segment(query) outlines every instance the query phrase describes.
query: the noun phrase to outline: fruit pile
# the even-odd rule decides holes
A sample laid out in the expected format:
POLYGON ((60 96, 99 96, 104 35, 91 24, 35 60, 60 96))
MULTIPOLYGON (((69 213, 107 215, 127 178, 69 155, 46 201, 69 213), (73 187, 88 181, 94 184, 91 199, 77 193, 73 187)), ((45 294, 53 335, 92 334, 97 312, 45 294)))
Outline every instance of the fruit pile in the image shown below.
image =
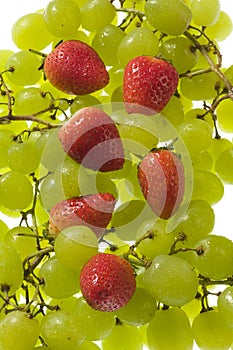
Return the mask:
POLYGON ((213 234, 215 222, 215 205, 223 198, 225 185, 233 184, 233 145, 230 140, 233 132, 233 66, 223 67, 219 43, 230 35, 233 27, 230 17, 220 9, 220 0, 51 0, 43 10, 20 17, 11 28, 16 51, 0 50, 0 216, 0 350, 31 350, 36 349, 59 350, 125 350, 191 350, 195 345, 204 350, 228 350, 233 342, 233 242, 222 233, 213 234))

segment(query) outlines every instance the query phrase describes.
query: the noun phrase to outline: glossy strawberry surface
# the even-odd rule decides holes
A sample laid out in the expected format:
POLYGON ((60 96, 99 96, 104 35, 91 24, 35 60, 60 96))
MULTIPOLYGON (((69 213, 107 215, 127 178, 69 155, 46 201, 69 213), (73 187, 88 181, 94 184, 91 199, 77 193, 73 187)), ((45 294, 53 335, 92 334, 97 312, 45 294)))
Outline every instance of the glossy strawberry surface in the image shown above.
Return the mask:
POLYGON ((108 312, 116 310, 127 304, 134 292, 136 287, 134 272, 130 264, 124 259, 116 255, 103 253, 99 253, 92 257, 84 266, 80 275, 80 286, 83 296, 89 305, 96 310, 108 312))

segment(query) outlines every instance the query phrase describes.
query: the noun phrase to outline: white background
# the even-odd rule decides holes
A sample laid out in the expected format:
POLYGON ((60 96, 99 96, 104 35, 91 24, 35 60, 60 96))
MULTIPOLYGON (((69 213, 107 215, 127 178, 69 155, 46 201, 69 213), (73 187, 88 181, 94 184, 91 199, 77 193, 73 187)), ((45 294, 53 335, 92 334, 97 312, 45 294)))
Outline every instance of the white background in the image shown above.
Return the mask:
MULTIPOLYGON (((20 16, 41 9, 47 4, 49 0, 1 0, 0 15, 0 49, 10 49, 17 50, 11 40, 11 26, 20 16)), ((224 197, 215 207, 216 221, 214 233, 227 236, 233 240, 233 223, 232 219, 233 213, 233 186, 226 186, 224 197)), ((223 66, 228 67, 233 64, 233 32, 229 38, 220 44, 221 51, 223 55, 223 66)), ((233 0, 220 0, 222 9, 229 14, 233 20, 233 0)), ((233 135, 226 135, 231 141, 233 135)), ((206 16, 208 16, 207 12, 206 16)))

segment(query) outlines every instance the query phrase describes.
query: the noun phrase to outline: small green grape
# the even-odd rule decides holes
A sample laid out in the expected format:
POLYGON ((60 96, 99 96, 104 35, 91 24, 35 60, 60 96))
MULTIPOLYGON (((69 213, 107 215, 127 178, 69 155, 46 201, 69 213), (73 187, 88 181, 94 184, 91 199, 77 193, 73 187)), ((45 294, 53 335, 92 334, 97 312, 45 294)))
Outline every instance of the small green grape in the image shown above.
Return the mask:
POLYGON ((118 318, 124 323, 134 326, 140 326, 146 324, 150 322, 154 316, 157 308, 157 303, 153 296, 146 290, 142 288, 137 288, 134 293, 134 294, 130 300, 125 306, 121 308, 115 313, 118 318))
POLYGON ((1 266, 0 275, 0 283, 1 291, 6 291, 10 294, 8 295, 13 295, 19 288, 21 285, 23 281, 23 269, 19 254, 18 253, 12 246, 7 244, 4 242, 0 242, 0 262, 1 266))
POLYGON ((31 319, 26 313, 19 311, 12 311, 3 318, 0 323, 0 349, 30 350, 34 347, 36 343, 40 333, 40 325, 36 319, 31 319))
POLYGON ((204 150, 206 150, 210 145, 212 138, 212 134, 213 130, 211 126, 207 122, 200 119, 190 119, 186 120, 177 127, 177 129, 187 148, 191 156, 193 156, 204 150))
POLYGON ((197 292, 198 286, 198 278, 196 273, 193 269, 192 265, 186 261, 173 255, 160 255, 155 257, 152 262, 148 269, 144 273, 144 282, 148 292, 152 294, 155 298, 157 300, 167 305, 172 306, 181 306, 194 299, 197 292))
POLYGON ((217 302, 217 308, 219 312, 224 318, 233 330, 233 286, 228 286, 219 296, 217 302))
POLYGON ((49 348, 59 350, 69 349, 70 350, 74 350, 78 349, 80 344, 83 340, 83 336, 82 331, 83 326, 77 322, 76 314, 73 312, 68 312, 61 310, 56 311, 48 313, 43 317, 41 324, 41 332, 42 336, 49 348))
POLYGON ((85 107, 98 106, 100 105, 100 101, 94 96, 90 95, 85 95, 81 96, 77 96, 73 101, 70 107, 70 110, 73 115, 76 111, 77 111, 85 107))
POLYGON ((81 19, 80 9, 79 9, 78 5, 75 1, 71 0, 66 0, 65 2, 62 0, 53 0, 48 3, 45 9, 43 14, 45 23, 48 29, 51 34, 57 36, 62 37, 74 34, 78 29, 80 25, 81 19))
POLYGON ((192 252, 192 261, 194 265, 203 276, 213 279, 223 279, 228 277, 233 274, 233 242, 229 239, 223 236, 213 235, 208 235, 208 236, 199 241, 195 243, 195 247, 198 253, 192 252))
POLYGON ((15 143, 10 146, 7 153, 8 157, 8 166, 13 170, 15 170, 23 174, 27 174, 31 173, 36 170, 39 165, 39 159, 38 155, 34 146, 27 142, 22 142, 24 143, 15 143))
POLYGON ((215 165, 215 169, 217 173, 221 178, 224 182, 231 184, 233 183, 233 175, 232 171, 233 167, 233 147, 231 147, 222 152, 217 159, 215 165))
POLYGON ((120 65, 124 67, 129 61, 135 57, 142 55, 154 56, 158 53, 159 49, 159 42, 157 36, 153 32, 148 29, 143 27, 139 27, 131 31, 124 37, 119 44, 117 52, 118 61, 120 65))
POLYGON ((66 267, 75 270, 80 271, 83 265, 93 256, 98 253, 98 241, 96 236, 92 230, 87 227, 81 226, 74 226, 65 229, 59 234, 55 241, 54 249, 57 259, 66 267))
POLYGON ((206 26, 213 25, 218 20, 220 13, 220 1, 218 0, 191 0, 190 2, 190 6, 192 13, 192 18, 195 23, 200 26, 206 26), (207 15, 208 12, 208 17, 207 15))
POLYGON ((180 79, 180 88, 183 94, 188 98, 192 100, 206 100, 214 98, 217 96, 217 89, 220 84, 219 79, 217 76, 214 72, 209 72, 211 73, 207 73, 199 75, 194 75, 192 78, 186 77, 180 79))
POLYGON ((180 74, 186 72, 190 70, 196 65, 198 56, 197 57, 197 52, 195 48, 189 39, 182 37, 175 37, 177 38, 172 38, 167 40, 163 42, 160 48, 160 51, 165 58, 169 61, 171 61, 172 64, 180 74))
POLYGON ((82 297, 78 299, 77 306, 74 311, 76 315, 77 320, 80 325, 84 325, 83 330, 83 335, 84 339, 92 341, 102 340, 106 338, 110 335, 113 330, 115 326, 115 318, 113 312, 100 312, 90 307, 82 297))
POLYGON ((205 236, 213 230, 215 222, 215 216, 213 208, 211 207, 209 203, 202 200, 192 200, 190 203, 188 208, 185 214, 181 219, 181 221, 177 227, 176 226, 175 232, 183 232, 186 236, 187 245, 188 245, 199 240, 205 236))
POLYGON ((208 151, 211 155, 214 161, 218 158, 221 153, 227 149, 232 147, 232 143, 227 139, 222 137, 223 138, 213 138, 210 145, 208 149, 208 151))
POLYGON ((87 0, 81 8, 81 11, 82 19, 81 23, 84 29, 87 29, 88 31, 95 32, 99 31, 102 28, 106 25, 111 23, 114 18, 116 14, 116 10, 114 6, 107 0, 87 0))
POLYGON ((56 178, 54 174, 50 174, 44 178, 41 183, 40 188, 40 196, 39 198, 41 203, 46 210, 50 210, 53 206, 62 200, 65 199, 65 194, 61 186, 61 185, 56 178))
POLYGON ((105 64, 109 66, 113 66, 118 63, 117 56, 117 52, 118 46, 121 41, 125 36, 125 32, 118 27, 112 24, 108 24, 99 30, 95 35, 92 42, 92 46, 97 52, 105 64))
POLYGON ((12 50, 3 49, 1 50, 0 51, 0 72, 1 72, 5 70, 6 63, 7 61, 14 53, 12 50))
POLYGON ((3 174, 0 178, 0 192, 1 204, 8 209, 15 210, 22 210, 26 208, 31 204, 33 197, 33 190, 32 185, 28 178, 24 175, 19 173, 13 170, 3 174))
POLYGON ((23 260, 28 256, 33 253, 37 250, 36 242, 36 238, 32 230, 28 227, 19 226, 13 228, 8 231, 4 239, 4 242, 9 245, 12 245, 19 254, 20 254, 21 260, 23 260))
POLYGON ((194 320, 192 324, 192 329, 195 340, 200 349, 223 350, 227 350, 231 346, 233 339, 232 331, 227 323, 223 317, 220 313, 214 310, 204 312, 200 313, 194 320))
POLYGON ((149 23, 156 29, 164 33, 171 35, 177 36, 181 34, 186 30, 190 23, 192 17, 192 13, 189 7, 181 0, 148 0, 145 5, 145 11, 146 17, 149 23))
POLYGON ((25 50, 22 50, 10 56, 6 63, 5 70, 12 70, 6 73, 7 77, 9 81, 16 85, 31 85, 35 84, 39 81, 42 76, 42 72, 39 69, 42 63, 41 59, 33 53, 25 50))
POLYGON ((36 12, 38 13, 30 13, 23 16, 18 19, 14 24, 12 28, 12 39, 16 46, 22 50, 33 49, 39 51, 43 49, 49 45, 52 41, 52 36, 49 32, 45 24, 44 19, 42 13, 36 12))
POLYGON ((162 116, 166 118, 174 127, 176 127, 183 122, 184 118, 184 110, 183 105, 180 98, 174 96, 173 95, 167 104, 163 109, 161 112, 162 116))
POLYGON ((135 350, 142 350, 143 348, 143 336, 139 329, 136 327, 131 326, 123 323, 115 326, 112 332, 107 338, 103 340, 102 345, 103 350, 122 350, 126 349, 135 350))
POLYGON ((192 162, 193 166, 195 169, 208 170, 212 169, 213 165, 213 160, 212 155, 207 151, 209 150, 205 150, 203 151, 202 151, 192 157, 192 162))
POLYGON ((194 175, 192 199, 199 199, 203 200, 207 202, 211 205, 214 204, 218 202, 222 199, 224 192, 224 187, 222 182, 217 175, 209 171, 194 169, 194 171, 193 175, 194 175))
POLYGON ((20 90, 16 93, 15 97, 15 101, 13 109, 14 113, 18 115, 28 115, 36 113, 41 111, 49 107, 50 103, 50 101, 49 96, 44 94, 39 88, 35 87, 29 87, 20 90))
POLYGON ((233 28, 233 24, 231 18, 226 12, 222 11, 221 10, 218 19, 214 24, 207 27, 205 32, 209 37, 218 41, 222 41, 226 39, 232 32, 233 28))
POLYGON ((194 341, 190 324, 189 320, 186 314, 182 309, 176 308, 170 308, 166 310, 160 310, 156 312, 155 316, 148 326, 147 331, 147 337, 149 348, 152 349, 166 350, 170 349, 177 350, 191 350, 193 347, 193 343, 194 341))
POLYGON ((227 99, 227 100, 222 101, 219 105, 216 110, 217 116, 217 122, 220 129, 225 132, 232 133, 233 131, 233 123, 232 119, 233 107, 233 102, 231 99, 227 99))
POLYGON ((39 275, 41 279, 43 279, 44 286, 43 284, 45 294, 53 298, 65 298, 71 296, 76 293, 79 289, 79 282, 78 273, 75 271, 67 268, 54 256, 48 260, 41 266, 39 275))

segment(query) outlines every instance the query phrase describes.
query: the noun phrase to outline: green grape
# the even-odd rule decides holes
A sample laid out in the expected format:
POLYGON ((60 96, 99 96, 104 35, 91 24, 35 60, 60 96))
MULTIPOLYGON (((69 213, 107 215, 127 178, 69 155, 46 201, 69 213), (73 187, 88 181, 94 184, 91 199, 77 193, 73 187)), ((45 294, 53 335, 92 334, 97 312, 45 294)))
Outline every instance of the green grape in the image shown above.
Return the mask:
POLYGON ((194 299, 197 292, 198 286, 198 278, 196 273, 193 269, 192 265, 186 261, 173 255, 159 255, 153 259, 152 263, 149 267, 144 273, 144 283, 147 288, 148 292, 152 294, 155 298, 157 300, 167 305, 174 306, 181 306, 194 299))
POLYGON ((188 6, 181 0, 148 0, 145 5, 145 11, 146 17, 149 23, 156 29, 164 33, 171 35, 177 36, 181 34, 186 30, 190 23, 192 16, 192 14, 188 6))
POLYGON ((59 234, 55 241, 54 248, 57 259, 66 267, 75 270, 79 271, 86 262, 93 256, 98 253, 98 241, 96 236, 93 231, 89 228, 84 226, 74 226, 65 229, 59 234))
POLYGON ((65 199, 65 195, 63 190, 60 185, 60 184, 55 177, 54 174, 50 174, 43 179, 40 186, 40 200, 43 206, 46 210, 50 210, 53 206, 62 200, 65 199))
POLYGON ((0 168, 4 168, 5 167, 8 165, 8 155, 7 155, 9 147, 13 144, 13 140, 14 132, 6 128, 2 128, 4 129, 0 129, 0 168))
POLYGON ((71 0, 66 0, 65 2, 62 0, 53 0, 48 3, 45 9, 43 14, 45 23, 49 32, 53 35, 61 37, 71 35, 75 33, 78 29, 80 25, 81 20, 81 16, 79 6, 75 1, 71 0))
POLYGON ((194 173, 193 174, 194 176, 192 199, 199 199, 203 200, 207 202, 211 205, 216 203, 220 201, 222 199, 224 192, 224 187, 222 182, 217 175, 214 174, 209 171, 194 169, 194 173))
POLYGON ((15 143, 10 146, 7 153, 8 157, 8 165, 10 169, 18 171, 18 172, 23 174, 27 174, 31 173, 36 170, 39 165, 39 159, 38 155, 34 146, 27 142, 22 142, 24 143, 15 143))
POLYGON ((207 149, 196 154, 192 157, 192 162, 193 166, 195 169, 208 170, 212 169, 213 165, 213 160, 212 156, 208 151, 207 149))
POLYGON ((232 329, 233 329, 233 286, 229 286, 222 292, 218 298, 217 303, 217 308, 219 312, 224 318, 232 329))
POLYGON ((85 107, 95 106, 99 106, 100 105, 100 101, 94 96, 90 95, 84 95, 82 96, 77 96, 73 101, 70 107, 70 110, 71 114, 76 114, 74 113, 81 109, 85 107))
POLYGON ((218 41, 222 41, 226 39, 232 32, 233 28, 233 26, 231 18, 226 12, 222 11, 221 10, 218 19, 214 24, 207 27, 205 31, 206 35, 211 38, 218 41))
POLYGON ((184 77, 180 79, 180 88, 183 94, 188 98, 192 100, 201 100, 201 101, 215 98, 217 95, 217 88, 220 84, 219 79, 215 73, 214 72, 210 72, 210 73, 201 74, 197 75, 193 75, 192 78, 188 77, 184 77))
POLYGON ((3 174, 0 178, 0 192, 1 204, 8 209, 15 210, 21 210, 27 208, 31 204, 33 197, 33 190, 32 185, 28 178, 24 175, 19 173, 13 170, 3 174))
POLYGON ((175 232, 183 232, 186 236, 187 247, 191 243, 195 242, 199 240, 205 236, 213 230, 215 222, 215 216, 214 211, 210 205, 210 204, 202 200, 192 200, 190 203, 188 208, 185 214, 181 219, 181 221, 177 227, 176 226, 175 232))
MULTIPOLYGON (((143 220, 148 220, 155 216, 145 201, 140 199, 132 199, 132 198, 120 205, 114 212, 112 218, 111 224, 115 229, 117 236, 124 241, 135 240, 138 228, 142 221, 143 220)), ((121 196, 121 191, 120 194, 121 196)))
POLYGON ((36 242, 36 238, 32 230, 28 227, 19 226, 13 228, 8 231, 4 239, 4 242, 9 245, 12 245, 19 254, 21 258, 21 260, 23 260, 28 256, 33 253, 37 250, 36 242))
POLYGON ((162 116, 166 118, 174 127, 176 127, 183 122, 184 116, 184 111, 182 103, 180 99, 180 98, 177 97, 173 95, 167 104, 163 109, 161 112, 162 116))
POLYGON ((197 58, 198 58, 196 49, 189 39, 182 37, 175 37, 177 38, 172 38, 167 40, 163 42, 160 48, 160 52, 165 58, 166 59, 172 63, 172 64, 180 74, 186 72, 190 70, 195 66, 197 62, 197 58))
POLYGON ((134 293, 134 294, 128 303, 116 312, 115 311, 115 315, 124 323, 134 326, 140 326, 146 324, 150 322, 154 316, 157 308, 157 303, 153 296, 146 290, 142 288, 137 288, 134 293))
POLYGON ((16 85, 31 85, 36 84, 40 79, 43 73, 39 69, 42 63, 40 58, 35 54, 26 50, 22 50, 10 56, 6 63, 5 69, 12 71, 6 73, 7 77, 9 81, 16 85))
POLYGON ((52 298, 65 298, 70 296, 76 293, 79 289, 78 273, 77 272, 67 268, 54 256, 48 260, 41 266, 40 273, 40 277, 43 281, 44 285, 44 293, 52 298))
POLYGON ((9 231, 9 228, 5 222, 3 222, 0 218, 0 241, 3 241, 7 232, 9 231))
POLYGON ((124 324, 117 324, 114 328, 112 332, 107 338, 103 340, 102 345, 102 349, 105 350, 123 350, 127 349, 134 350, 142 350, 143 348, 143 338, 142 334, 138 328, 124 324))
POLYGON ((111 101, 113 104, 117 102, 123 102, 123 90, 122 86, 118 86, 120 87, 115 88, 112 93, 111 96, 111 101))
POLYGON ((232 116, 231 118, 233 111, 233 103, 231 99, 227 99, 227 100, 222 101, 219 105, 216 110, 217 116, 217 122, 220 129, 225 132, 232 133, 233 131, 233 125, 232 116))
MULTIPOLYGON (((122 141, 124 148, 130 152, 137 155, 140 154, 146 154, 150 150, 156 147, 158 143, 157 130, 155 129, 155 125, 152 120, 140 114, 130 114, 132 115, 125 114, 125 112, 120 110, 116 110, 116 112, 112 115, 112 119, 116 122, 122 141)), ((121 102, 119 105, 121 106, 121 102)))
POLYGON ((1 268, 0 273, 0 283, 1 291, 3 292, 4 291, 8 292, 8 295, 13 295, 18 289, 21 285, 23 281, 23 269, 19 255, 15 249, 10 245, 9 245, 4 242, 0 242, 0 264, 1 268))
POLYGON ((213 25, 218 20, 220 13, 220 1, 218 0, 191 0, 190 2, 190 6, 192 13, 192 19, 197 25, 202 26, 206 26, 213 25))
POLYGON ((215 165, 215 169, 217 173, 225 183, 233 184, 233 171, 232 173, 233 165, 233 145, 232 147, 227 149, 220 154, 216 161, 215 165))
POLYGON ((0 50, 0 72, 6 71, 5 70, 5 68, 7 60, 15 53, 11 50, 5 49, 1 49, 3 50, 0 50))
POLYGON ((199 241, 195 245, 196 250, 197 248, 197 253, 192 251, 192 259, 193 263, 200 273, 204 276, 213 279, 223 279, 228 277, 233 274, 233 244, 231 240, 225 237, 216 235, 208 235, 208 236, 199 241))
POLYGON ((157 37, 153 32, 148 29, 143 27, 139 27, 131 31, 123 38, 119 44, 117 52, 118 61, 120 65, 124 67, 129 61, 135 57, 142 55, 154 56, 158 53, 159 49, 159 41, 157 37))
POLYGON ((43 133, 39 139, 37 141, 35 145, 36 148, 40 158, 41 158, 41 164, 47 169, 51 171, 54 171, 58 165, 62 164, 62 163, 66 156, 66 153, 64 152, 60 142, 58 138, 58 129, 53 130, 51 129, 43 133))
POLYGON ((170 308, 166 310, 161 310, 157 311, 153 320, 149 324, 147 331, 147 335, 148 343, 150 350, 166 350, 170 349, 177 350, 191 350, 193 347, 193 337, 191 327, 188 318, 186 314, 182 309, 176 308, 170 308))
POLYGON ((141 241, 138 247, 139 251, 149 259, 153 259, 157 256, 163 254, 169 254, 171 246, 174 242, 174 235, 166 232, 166 222, 163 220, 158 220, 153 219, 143 222, 137 231, 137 237, 140 238, 147 234, 149 235, 149 237, 141 241))
POLYGON ((116 65, 118 61, 117 58, 117 52, 118 46, 121 41, 125 36, 125 34, 123 30, 122 30, 118 27, 112 24, 108 24, 99 30, 95 35, 92 42, 92 46, 96 51, 107 66, 112 66, 116 65))
POLYGON ((37 320, 30 318, 26 313, 19 311, 12 311, 3 318, 0 323, 0 348, 2 349, 27 350, 31 350, 35 345, 39 336, 40 332, 40 326, 37 320))
POLYGON ((14 24, 12 28, 12 39, 15 45, 22 50, 34 49, 39 51, 43 49, 49 45, 52 41, 52 36, 49 32, 45 24, 44 19, 42 13, 36 12, 38 13, 30 13, 23 16, 18 19, 14 24))
POLYGON ((210 145, 208 149, 208 151, 211 155, 213 158, 214 162, 215 162, 221 153, 227 149, 232 147, 232 143, 227 139, 226 138, 222 138, 218 139, 219 138, 213 138, 210 145))
POLYGON ((78 323, 83 325, 82 333, 85 340, 93 341, 102 340, 108 337, 111 333, 115 325, 115 318, 113 313, 109 312, 100 312, 90 307, 82 297, 78 299, 78 304, 76 309, 74 309, 78 323))
POLYGON ((108 85, 103 89, 110 95, 114 89, 120 86, 122 86, 123 82, 124 69, 118 65, 114 65, 114 66, 110 68, 108 72, 109 74, 109 81, 108 85))
POLYGON ((49 96, 44 94, 39 88, 35 87, 29 87, 18 91, 15 96, 15 101, 14 105, 13 110, 16 115, 28 115, 36 113, 48 108, 50 104, 50 100, 49 96))
POLYGON ((81 23, 84 29, 85 29, 92 32, 96 32, 98 31, 106 25, 111 23, 114 18, 116 14, 116 10, 114 6, 107 0, 87 0, 81 8, 81 11, 82 19, 81 23))
POLYGON ((233 340, 233 336, 232 331, 220 313, 214 310, 210 310, 212 311, 207 311, 199 314, 194 320, 192 326, 193 335, 196 342, 200 349, 205 350, 226 350, 230 347, 233 340))
POLYGON ((206 150, 210 145, 212 138, 212 134, 213 130, 211 126, 207 122, 200 119, 189 119, 187 120, 186 120, 177 127, 178 132, 180 136, 183 140, 191 156, 193 156, 204 150, 206 150))
POLYGON ((50 312, 45 315, 42 320, 41 325, 41 334, 46 343, 51 350, 62 350, 66 349, 73 350, 77 350, 80 344, 83 340, 82 328, 83 326, 77 322, 76 315, 72 312, 67 312, 60 310, 58 311, 50 312))
MULTIPOLYGON (((15 123, 16 122, 12 122, 8 124, 7 125, 7 129, 13 132, 13 134, 17 135, 23 131, 28 129, 28 125, 26 121, 18 121, 15 123)), ((0 131, 6 128, 6 125, 4 124, 0 124, 0 131)), ((8 114, 8 111, 7 112, 8 114)))
POLYGON ((57 167, 54 172, 53 176, 55 185, 54 189, 55 189, 57 185, 57 190, 60 189, 64 192, 64 196, 67 198, 75 197, 81 195, 79 181, 81 176, 85 177, 86 179, 86 172, 82 167, 82 166, 75 161, 69 157, 66 157, 62 163, 62 164, 57 167))
MULTIPOLYGON (((90 36, 89 34, 82 31, 82 29, 78 30, 74 33, 71 35, 64 37, 63 35, 62 39, 63 41, 72 40, 79 40, 86 43, 90 45, 90 36)), ((53 41, 52 47, 55 48, 61 41, 61 37, 55 37, 53 41)))

